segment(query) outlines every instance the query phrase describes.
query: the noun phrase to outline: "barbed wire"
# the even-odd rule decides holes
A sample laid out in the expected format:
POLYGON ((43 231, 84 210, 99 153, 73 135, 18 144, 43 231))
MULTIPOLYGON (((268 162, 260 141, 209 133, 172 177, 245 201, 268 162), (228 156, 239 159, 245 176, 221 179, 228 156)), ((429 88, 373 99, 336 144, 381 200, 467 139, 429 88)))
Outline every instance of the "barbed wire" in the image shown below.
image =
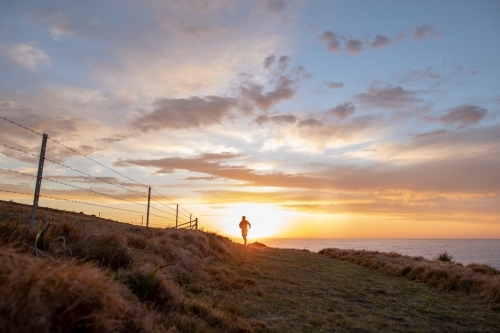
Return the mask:
POLYGON ((31 155, 36 156, 34 157, 39 157, 41 156, 33 153, 27 152, 27 151, 16 148, 2 143, 0 143, 0 145, 1 145, 8 148, 31 155))
POLYGON ((13 193, 18 194, 28 195, 32 196, 34 194, 32 193, 28 193, 13 191, 6 190, 0 189, 1 192, 13 193))
POLYGON ((48 158, 44 159, 48 161, 66 168, 77 172, 92 178, 109 184, 120 188, 135 194, 145 197, 147 197, 147 195, 128 189, 122 186, 105 180, 98 177, 93 176, 89 174, 66 165, 48 158))
MULTIPOLYGON (((90 203, 74 200, 62 198, 52 197, 54 196, 42 195, 38 195, 41 197, 58 200, 72 202, 82 204, 99 207, 129 212, 136 213, 143 215, 145 213, 136 211, 126 209, 107 206, 90 203)), ((30 193, 27 193, 15 191, 6 190, 0 189, 0 192, 19 194, 32 196, 34 194, 30 193)), ((175 220, 165 217, 150 213, 150 216, 172 221, 176 221, 175 220)), ((105 217, 100 217, 103 218, 105 217)))
MULTIPOLYGON (((186 214, 182 213, 179 209, 178 213, 179 211, 179 215, 180 214, 186 218, 189 218, 186 214)), ((179 208, 181 208, 180 205, 179 208)))
MULTIPOLYGON (((113 169, 83 154, 72 148, 67 146, 52 138, 47 136, 51 141, 107 169, 127 179, 144 187, 152 189, 152 191, 173 204, 177 205, 180 210, 172 208, 164 203, 154 199, 149 199, 160 204, 172 210, 175 210, 177 219, 180 218, 179 214, 187 218, 187 215, 181 212, 180 209, 189 214, 192 219, 192 214, 181 206, 163 195, 150 186, 144 184, 113 169)), ((122 186, 91 175, 61 163, 45 157, 45 160, 56 164, 84 175, 100 181, 120 188, 143 197, 147 197, 146 195, 129 189, 122 186)), ((42 178, 44 179, 82 190, 87 191, 106 196, 116 199, 125 201, 146 206, 146 205, 121 198, 79 187, 61 182, 48 178, 42 178)), ((0 118, 12 124, 38 135, 42 136, 43 134, 4 117, 0 116, 0 118)), ((40 158, 40 155, 32 153, 26 151, 6 144, 0 143, 0 145, 14 150, 40 158)), ((150 207, 166 214, 174 216, 174 214, 164 211, 155 207, 150 207)), ((36 176, 1 168, 4 170, 34 177, 36 176)), ((73 200, 58 198, 52 198, 55 199, 77 202, 73 200)), ((12 193, 26 194, 28 193, 15 192, 9 191, 12 193)), ((78 202, 85 204, 92 205, 88 203, 78 202)), ((96 205, 94 206, 105 207, 101 205, 96 205)), ((116 208, 108 207, 114 209, 116 208)))
MULTIPOLYGON (((153 189, 151 190, 154 191, 154 192, 162 197, 167 200, 176 205, 178 205, 178 204, 169 199, 157 191, 153 189)), ((191 214, 191 213, 186 210, 179 205, 179 207, 188 213, 191 214)))
POLYGON ((0 116, 0 118, 11 123, 20 127, 36 134, 39 135, 43 136, 43 134, 37 132, 29 128, 19 124, 15 122, 4 117, 0 116))
POLYGON ((148 186, 137 181, 103 164, 69 147, 55 140, 50 137, 48 137, 48 139, 77 154, 88 159, 93 162, 100 165, 105 168, 116 173, 123 177, 128 179, 144 187, 148 188, 150 186, 148 186))
POLYGON ((72 187, 80 190, 87 191, 92 193, 101 195, 106 196, 111 198, 128 202, 140 205, 147 207, 147 204, 138 203, 133 201, 106 194, 101 192, 93 191, 93 190, 80 187, 74 185, 68 184, 55 180, 48 178, 42 177, 42 179, 43 179, 60 184, 72 187))
MULTIPOLYGON (((56 164, 84 175, 92 178, 109 184, 120 188, 128 191, 135 194, 145 197, 147 197, 146 195, 126 188, 117 184, 107 181, 71 167, 61 163, 45 157, 45 160, 56 164)), ((0 144, 11 149, 28 154, 37 157, 41 156, 33 153, 32 153, 4 144, 0 144)), ((177 210, 157 200, 153 199, 151 200, 163 205, 168 208, 175 211, 177 210)), ((167 198, 158 192, 156 190, 152 189, 154 192, 176 205, 178 204, 167 198)), ((151 207, 167 214, 173 215, 174 214, 166 212, 155 207, 151 207)), ((185 211, 190 214, 190 213, 179 205, 179 208, 183 209, 185 211)), ((67 184, 63 184, 77 188, 79 187, 67 184)), ((183 215, 187 218, 188 216, 179 211, 183 215)), ((92 192, 94 191, 89 191, 92 192)), ((96 193, 98 192, 93 192, 96 193)), ((101 194, 103 193, 98 193, 101 194)))
MULTIPOLYGON (((140 205, 147 207, 147 204, 144 204, 125 199, 99 192, 69 184, 52 179, 44 177, 42 177, 42 179, 53 182, 63 185, 72 187, 81 190, 109 197, 115 199, 124 201, 140 205)), ((0 168, 0 170, 6 171, 14 173, 32 177, 36 178, 38 176, 34 175, 25 173, 12 170, 4 168, 0 168)), ((166 214, 170 215, 175 216, 174 214, 164 211, 155 207, 150 206, 150 208, 155 209, 166 214)))
MULTIPOLYGON (((57 200, 72 202, 82 204, 99 207, 112 209, 117 210, 124 211, 141 214, 142 215, 145 213, 126 209, 113 207, 102 205, 85 202, 74 200, 62 198, 52 197, 54 196, 43 195, 41 194, 38 196, 57 200)), ((33 194, 15 191, 6 190, 0 189, 1 192, 13 193, 18 194, 28 195, 32 196, 33 194)), ((175 221, 175 220, 165 217, 150 213, 150 216, 152 216, 168 220, 175 221)))
MULTIPOLYGON (((107 206, 90 203, 74 200, 62 198, 59 198, 46 195, 39 195, 42 197, 58 200, 66 201, 71 202, 82 204, 106 208, 123 211, 131 212, 141 214, 144 212, 140 212, 126 209, 107 206)), ((154 216, 160 218, 167 219, 169 219, 164 217, 150 213, 150 216, 154 216)))
MULTIPOLYGON (((144 204, 121 198, 103 193, 80 187, 62 182, 48 178, 42 177, 42 179, 53 182, 63 185, 72 187, 81 190, 109 197, 115 199, 124 201, 136 204, 147 207, 147 204, 144 204)), ((0 170, 2 170, 19 174, 36 178, 37 176, 8 169, 2 168, 0 168, 0 170)), ((150 206, 150 209, 155 209, 166 214, 167 214, 174 216, 176 215, 154 207, 150 206)), ((150 215, 152 215, 151 212, 150 215)))
POLYGON ((25 173, 12 170, 3 168, 0 168, 0 170, 6 171, 14 173, 28 176, 33 177, 38 177, 35 175, 25 173))

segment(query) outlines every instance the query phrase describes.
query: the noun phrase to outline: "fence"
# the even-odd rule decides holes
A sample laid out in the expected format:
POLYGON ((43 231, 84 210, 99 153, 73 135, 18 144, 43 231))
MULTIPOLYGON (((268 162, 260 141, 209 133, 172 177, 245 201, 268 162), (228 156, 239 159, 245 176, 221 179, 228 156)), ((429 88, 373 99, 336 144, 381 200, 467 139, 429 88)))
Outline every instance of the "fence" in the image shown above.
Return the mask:
POLYGON ((175 221, 175 228, 183 228, 198 229, 198 218, 194 217, 191 213, 163 195, 152 187, 142 183, 99 162, 74 149, 67 146, 43 133, 40 133, 1 116, 0 119, 25 132, 42 138, 41 146, 39 154, 15 147, 16 143, 10 143, 0 142, 0 146, 9 151, 20 161, 28 161, 38 160, 37 174, 35 175, 23 171, 0 167, 0 172, 20 177, 35 178, 35 186, 34 193, 27 193, 19 190, 11 184, 0 190, 0 192, 22 195, 33 196, 33 203, 30 224, 31 229, 36 223, 37 212, 40 198, 44 198, 79 205, 85 205, 92 208, 93 215, 101 217, 101 209, 105 213, 106 217, 123 222, 138 224, 138 216, 141 215, 141 225, 144 225, 144 215, 146 215, 145 226, 162 227, 172 226, 175 221), (61 162, 59 158, 47 157, 47 146, 48 140, 71 157, 78 157, 91 162, 91 165, 97 165, 127 180, 121 183, 114 177, 98 177, 61 162), (104 196, 108 201, 105 205, 100 201, 80 199, 61 197, 67 187, 79 195, 86 194, 92 196, 98 196, 101 200, 104 196), (96 183, 109 187, 105 193, 96 189, 68 184, 71 180, 88 184, 96 183), (48 194, 41 194, 42 188, 42 182, 55 184, 56 188, 51 188, 48 194), (60 169, 47 173, 46 162, 60 169), (143 210, 131 209, 132 205, 141 205, 143 210), (112 206, 126 202, 127 208, 112 206), (131 188, 130 187, 147 190, 147 194, 131 188), (118 189, 126 195, 114 193, 118 189), (154 219, 156 224, 149 223, 154 219), (70 171, 70 175, 65 173, 70 171), (112 190, 108 190, 111 185, 112 190), (126 213, 117 213, 119 211, 126 213), (158 201, 155 196, 159 197, 158 201))

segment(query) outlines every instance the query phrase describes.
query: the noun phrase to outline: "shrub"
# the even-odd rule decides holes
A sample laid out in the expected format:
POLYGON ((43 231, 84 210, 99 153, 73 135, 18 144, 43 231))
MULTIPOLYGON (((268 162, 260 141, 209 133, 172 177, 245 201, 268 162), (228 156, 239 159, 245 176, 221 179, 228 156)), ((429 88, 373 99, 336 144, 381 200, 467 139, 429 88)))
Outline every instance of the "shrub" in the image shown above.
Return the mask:
POLYGON ((442 252, 440 252, 438 256, 434 259, 436 260, 445 262, 449 262, 453 263, 453 256, 448 253, 449 252, 444 251, 442 252))

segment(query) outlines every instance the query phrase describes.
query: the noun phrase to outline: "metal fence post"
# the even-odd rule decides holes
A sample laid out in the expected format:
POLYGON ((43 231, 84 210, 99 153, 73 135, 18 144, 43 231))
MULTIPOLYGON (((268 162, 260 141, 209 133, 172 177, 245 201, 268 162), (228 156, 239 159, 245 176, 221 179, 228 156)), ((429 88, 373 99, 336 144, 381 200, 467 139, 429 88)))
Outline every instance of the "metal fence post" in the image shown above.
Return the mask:
POLYGON ((36 218, 39 200, 43 171, 44 162, 45 158, 46 146, 48 135, 44 133, 43 134, 42 144, 41 149, 37 177, 35 190, 33 204, 30 224, 30 228, 34 227, 36 223, 36 218))
POLYGON ((146 225, 147 228, 149 224, 149 219, 150 203, 151 187, 149 187, 148 196, 147 214, 146 225))
POLYGON ((176 211, 176 230, 178 227, 178 216, 179 206, 177 203, 176 208, 177 206, 176 211))

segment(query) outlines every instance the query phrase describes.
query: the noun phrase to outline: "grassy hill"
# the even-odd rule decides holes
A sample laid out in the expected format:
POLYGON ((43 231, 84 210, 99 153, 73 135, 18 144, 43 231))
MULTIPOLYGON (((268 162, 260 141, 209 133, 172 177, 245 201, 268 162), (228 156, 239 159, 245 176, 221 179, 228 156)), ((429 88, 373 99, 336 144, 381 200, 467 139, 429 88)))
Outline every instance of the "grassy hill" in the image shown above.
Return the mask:
POLYGON ((88 332, 500 332, 500 276, 497 270, 483 265, 463 266, 391 254, 330 249, 319 254, 301 250, 274 249, 263 246, 243 246, 216 234, 204 231, 144 228, 79 214, 39 208, 40 221, 34 231, 28 229, 30 206, 0 201, 0 332, 88 332))

